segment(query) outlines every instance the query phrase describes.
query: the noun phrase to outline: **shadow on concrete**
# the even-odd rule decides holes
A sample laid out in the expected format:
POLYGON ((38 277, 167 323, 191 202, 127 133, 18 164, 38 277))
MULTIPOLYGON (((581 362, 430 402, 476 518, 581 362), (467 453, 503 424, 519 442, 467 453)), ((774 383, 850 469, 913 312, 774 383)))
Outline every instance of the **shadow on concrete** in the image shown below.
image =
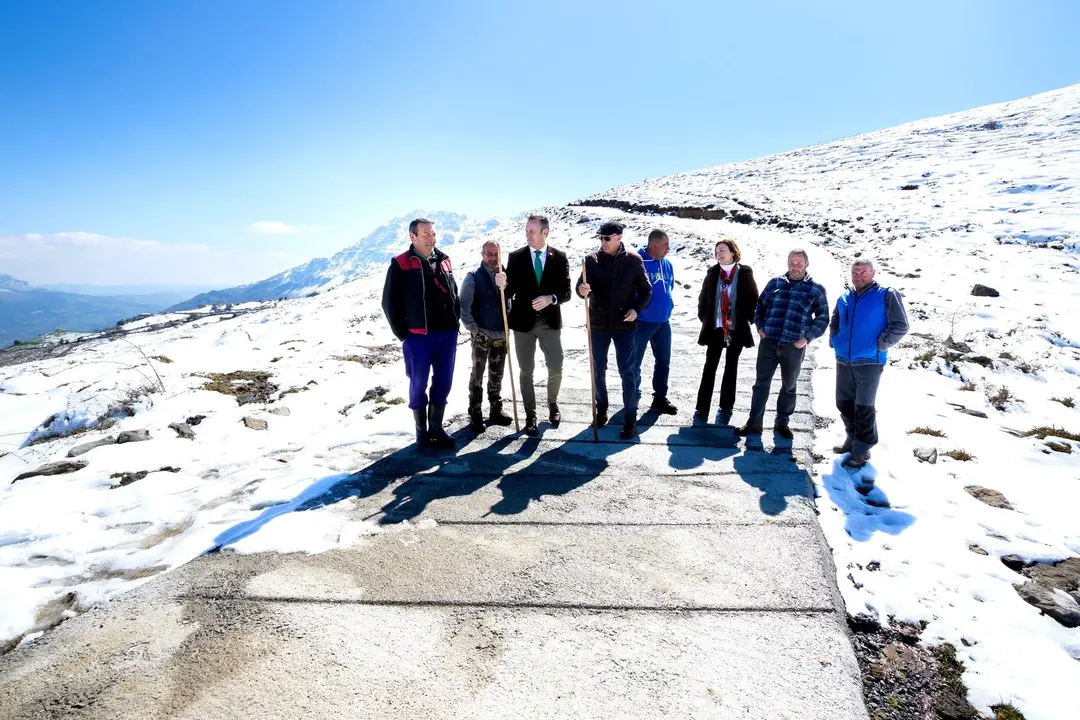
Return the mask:
POLYGON ((738 437, 732 432, 723 428, 716 428, 716 445, 691 444, 685 441, 694 436, 700 436, 700 432, 709 426, 692 426, 690 427, 681 427, 667 437, 667 447, 669 455, 668 465, 675 470, 692 470, 702 466, 707 462, 718 462, 739 454, 738 437))
MULTIPOLYGON (((531 455, 539 444, 538 439, 529 439, 516 453, 504 454, 499 452, 519 436, 509 435, 490 444, 466 453, 450 451, 420 451, 412 444, 387 455, 358 472, 331 475, 317 480, 288 502, 268 508, 257 517, 233 526, 217 536, 209 553, 254 534, 272 520, 285 514, 316 509, 331 505, 347 498, 363 499, 381 493, 400 477, 413 477, 394 491, 395 499, 384 507, 387 516, 379 520, 383 523, 399 522, 419 515, 431 500, 456 495, 465 495, 494 480, 507 468, 531 455), (470 487, 478 479, 443 475, 438 477, 441 482, 426 480, 450 463, 477 467, 484 477, 480 483, 470 487)), ((477 436, 467 426, 453 434, 459 448, 466 448, 477 436)))
POLYGON ((856 489, 857 483, 869 488, 877 472, 870 463, 860 471, 850 471, 841 465, 841 459, 833 461, 832 470, 822 476, 822 483, 832 501, 845 514, 845 529, 848 535, 858 542, 867 542, 877 531, 892 535, 898 535, 916 522, 915 515, 890 508, 888 499, 883 491, 875 486, 865 496, 856 489))
MULTIPOLYGON (((790 467, 782 469, 764 467, 759 455, 745 453, 736 457, 733 463, 734 471, 742 482, 761 491, 759 507, 763 515, 778 516, 788 508, 789 498, 813 499, 813 485, 807 472, 796 464, 793 456, 790 467)), ((774 449, 773 454, 782 454, 774 449)))
POLYGON ((631 447, 636 443, 592 443, 593 431, 592 426, 587 426, 572 438, 538 456, 530 466, 503 476, 497 485, 503 497, 491 507, 489 514, 506 516, 522 513, 532 502, 542 502, 544 497, 566 495, 600 476, 610 466, 609 459, 619 452, 631 447), (551 472, 537 476, 537 469, 550 468, 551 472))

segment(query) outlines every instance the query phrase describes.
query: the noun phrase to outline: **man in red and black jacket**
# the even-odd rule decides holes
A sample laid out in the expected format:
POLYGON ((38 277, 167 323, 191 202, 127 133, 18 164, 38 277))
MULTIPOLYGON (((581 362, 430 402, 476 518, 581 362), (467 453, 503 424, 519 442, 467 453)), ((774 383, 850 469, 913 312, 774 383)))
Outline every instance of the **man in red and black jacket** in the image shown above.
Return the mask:
POLYGON ((419 447, 454 449, 454 440, 443 430, 443 420, 447 398, 451 388, 456 355, 460 313, 458 291, 449 257, 436 248, 436 236, 432 221, 417 217, 409 225, 410 248, 392 259, 386 275, 382 300, 383 311, 396 337, 402 341, 406 369, 410 382, 409 406, 413 412, 416 425, 416 440, 419 447), (431 376, 430 398, 427 391, 431 376))

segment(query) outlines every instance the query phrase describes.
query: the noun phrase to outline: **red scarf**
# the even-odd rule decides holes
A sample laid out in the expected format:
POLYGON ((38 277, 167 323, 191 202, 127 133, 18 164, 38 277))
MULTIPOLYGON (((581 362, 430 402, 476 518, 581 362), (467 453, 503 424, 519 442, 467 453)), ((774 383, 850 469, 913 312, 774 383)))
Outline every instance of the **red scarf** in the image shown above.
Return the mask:
POLYGON ((718 291, 721 296, 722 327, 724 332, 725 342, 729 338, 732 325, 732 319, 730 315, 730 298, 729 289, 733 283, 738 265, 734 264, 729 274, 725 272, 723 268, 719 267, 718 291))

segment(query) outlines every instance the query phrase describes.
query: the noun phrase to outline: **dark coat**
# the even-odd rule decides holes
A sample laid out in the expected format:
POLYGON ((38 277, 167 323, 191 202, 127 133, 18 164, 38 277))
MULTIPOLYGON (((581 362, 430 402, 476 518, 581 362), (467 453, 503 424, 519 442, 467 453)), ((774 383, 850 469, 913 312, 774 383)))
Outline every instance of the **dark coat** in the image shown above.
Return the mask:
MULTIPOLYGON (((632 308, 639 315, 648 306, 652 293, 652 288, 644 269, 642 258, 636 253, 627 253, 625 245, 621 245, 615 255, 610 255, 600 250, 585 256, 584 272, 591 290, 588 302, 590 310, 589 316, 592 330, 607 332, 622 332, 635 329, 637 321, 627 322, 622 319, 632 308)), ((580 276, 576 286, 584 283, 580 276)))
MULTIPOLYGON (((735 316, 731 336, 732 343, 747 348, 755 345, 753 332, 750 327, 753 320, 759 295, 752 269, 740 263, 736 279, 735 302, 735 316)), ((708 345, 714 342, 723 342, 723 331, 714 327, 720 266, 715 263, 706 274, 699 296, 698 307, 698 318, 703 324, 698 340, 698 345, 708 345)))
MULTIPOLYGON (((385 279, 382 300, 383 311, 394 334, 400 340, 404 340, 412 334, 426 334, 428 330, 424 261, 410 244, 410 249, 391 259, 385 279)), ((452 272, 452 265, 448 256, 436 247, 434 251, 434 262, 429 264, 429 271, 433 270, 437 281, 445 286, 452 299, 454 317, 460 320, 460 302, 457 296, 457 285, 452 272)))
POLYGON ((571 299, 568 258, 566 254, 548 245, 547 250, 548 254, 539 285, 535 276, 532 248, 527 245, 509 253, 506 268, 507 283, 505 289, 505 296, 511 303, 508 318, 509 327, 514 331, 527 332, 532 330, 538 316, 543 317, 551 329, 562 329, 561 307, 571 299), (539 296, 556 296, 557 302, 538 312, 532 308, 531 302, 539 296))

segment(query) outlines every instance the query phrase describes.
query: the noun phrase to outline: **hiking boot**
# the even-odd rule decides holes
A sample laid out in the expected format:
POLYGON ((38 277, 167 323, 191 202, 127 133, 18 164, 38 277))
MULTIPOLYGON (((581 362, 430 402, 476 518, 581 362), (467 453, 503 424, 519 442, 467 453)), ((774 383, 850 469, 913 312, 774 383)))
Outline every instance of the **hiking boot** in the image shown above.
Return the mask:
POLYGON ((625 439, 632 439, 636 433, 636 418, 632 415, 627 415, 627 416, 622 429, 620 432, 620 438, 625 439))
POLYGON ((527 436, 533 437, 538 436, 539 432, 536 416, 532 415, 527 415, 525 425, 524 431, 527 436))
POLYGON ((445 411, 445 405, 438 406, 434 405, 428 405, 428 431, 429 441, 432 447, 439 449, 453 449, 457 446, 455 440, 446 433, 443 427, 443 419, 445 411))
POLYGON ((842 466, 853 469, 859 469, 865 466, 869 460, 869 456, 852 453, 841 462, 842 466))
POLYGON ((745 424, 734 431, 736 435, 741 436, 756 435, 760 435, 763 430, 762 426, 756 425, 745 424))
POLYGON ((552 426, 558 428, 561 422, 561 414, 557 403, 553 402, 549 404, 549 419, 552 426))
POLYGON ((513 422, 512 418, 503 411, 501 402, 493 402, 492 401, 488 419, 489 425, 508 426, 512 424, 513 422))
POLYGON ((774 425, 774 434, 791 441, 794 437, 793 433, 789 426, 786 423, 781 425, 774 425))
POLYGON ((677 408, 668 401, 666 397, 658 397, 654 396, 650 409, 659 412, 660 414, 673 415, 677 414, 677 408))
POLYGON ((412 410, 414 416, 416 445, 418 449, 425 449, 430 447, 430 440, 428 433, 427 407, 420 407, 412 410))
POLYGON ((604 427, 608 423, 607 408, 596 408, 595 421, 595 427, 600 428, 604 427))
POLYGON ((477 433, 485 431, 486 427, 481 411, 479 409, 471 410, 469 412, 470 428, 477 433))
POLYGON ((839 454, 844 454, 852 452, 853 448, 853 441, 851 437, 847 437, 843 444, 833 447, 834 453, 839 454))
POLYGON ((718 414, 717 423, 723 426, 729 426, 730 422, 733 412, 729 409, 727 410, 721 409, 718 414))
POLYGON ((708 411, 703 412, 699 410, 695 410, 692 420, 692 425, 709 425, 708 415, 708 411))

